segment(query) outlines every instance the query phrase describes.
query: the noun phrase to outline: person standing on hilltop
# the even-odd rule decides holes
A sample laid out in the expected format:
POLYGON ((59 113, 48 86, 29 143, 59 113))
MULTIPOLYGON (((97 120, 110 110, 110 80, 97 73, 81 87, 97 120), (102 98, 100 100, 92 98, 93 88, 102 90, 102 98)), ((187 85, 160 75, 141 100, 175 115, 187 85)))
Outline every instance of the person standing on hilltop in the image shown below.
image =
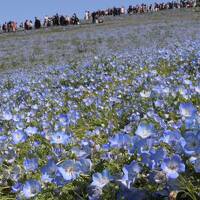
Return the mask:
POLYGON ((32 30, 33 26, 33 23, 30 19, 29 24, 29 30, 32 30))
POLYGON ((35 21, 34 25, 35 29, 40 29, 41 27, 41 21, 36 17, 35 16, 35 21))
POLYGON ((88 21, 90 16, 90 12, 89 11, 85 11, 85 20, 88 21))
POLYGON ((15 32, 17 31, 17 24, 14 20, 12 23, 12 31, 15 32))
POLYGON ((75 12, 72 17, 73 25, 78 25, 79 23, 79 19, 76 14, 75 12))
POLYGON ((120 14, 123 14, 121 15, 125 14, 125 7, 123 5, 120 9, 120 14))
POLYGON ((7 23, 5 22, 2 27, 3 32, 7 32, 7 23))
POLYGON ((54 21, 53 25, 55 26, 59 26, 60 24, 60 18, 58 14, 58 12, 54 17, 54 21))
POLYGON ((96 20, 96 12, 92 12, 92 23, 95 24, 96 20))

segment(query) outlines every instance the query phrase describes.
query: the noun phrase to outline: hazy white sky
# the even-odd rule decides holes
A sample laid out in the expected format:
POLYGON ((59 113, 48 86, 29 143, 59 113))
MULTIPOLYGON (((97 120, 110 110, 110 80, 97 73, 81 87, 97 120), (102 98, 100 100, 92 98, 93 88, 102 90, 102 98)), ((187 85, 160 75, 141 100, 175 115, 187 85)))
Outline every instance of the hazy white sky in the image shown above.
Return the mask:
POLYGON ((75 11, 80 17, 83 17, 85 10, 91 10, 89 11, 116 6, 121 6, 123 5, 127 7, 129 5, 135 5, 139 3, 146 3, 148 4, 156 2, 166 2, 170 0, 1 0, 0 13, 0 23, 3 23, 5 21, 14 20, 19 21, 17 22, 23 21, 26 19, 34 19, 35 15, 41 18, 46 15, 53 15, 56 13, 68 15, 72 15, 75 11))

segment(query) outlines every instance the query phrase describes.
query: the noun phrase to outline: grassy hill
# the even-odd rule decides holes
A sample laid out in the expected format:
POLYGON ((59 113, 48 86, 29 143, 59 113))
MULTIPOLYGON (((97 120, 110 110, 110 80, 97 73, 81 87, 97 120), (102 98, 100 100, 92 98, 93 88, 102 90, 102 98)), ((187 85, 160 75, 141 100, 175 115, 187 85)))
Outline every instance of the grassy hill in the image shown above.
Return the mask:
POLYGON ((0 35, 0 72, 7 72, 11 70, 20 68, 29 69, 35 67, 42 67, 52 65, 61 65, 69 63, 75 60, 79 62, 95 56, 106 55, 113 53, 130 51, 134 52, 135 50, 148 48, 150 52, 152 48, 161 48, 167 45, 174 45, 175 42, 183 42, 188 39, 194 40, 199 38, 200 26, 200 13, 195 12, 191 9, 182 9, 180 10, 173 10, 163 11, 156 13, 141 14, 129 16, 111 17, 106 17, 103 24, 99 24, 95 25, 91 24, 83 24, 79 26, 56 27, 34 31, 3 34, 0 35))

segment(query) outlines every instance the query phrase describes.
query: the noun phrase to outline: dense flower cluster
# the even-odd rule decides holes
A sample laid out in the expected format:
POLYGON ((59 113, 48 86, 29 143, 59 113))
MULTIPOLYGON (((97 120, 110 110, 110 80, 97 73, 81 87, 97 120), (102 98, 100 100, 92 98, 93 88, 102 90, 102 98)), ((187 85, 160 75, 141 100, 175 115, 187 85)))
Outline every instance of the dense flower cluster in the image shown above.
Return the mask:
POLYGON ((134 196, 140 197, 146 195, 153 199, 167 197, 171 191, 184 191, 198 198, 199 191, 200 163, 200 59, 199 43, 193 43, 185 48, 181 47, 174 53, 163 49, 141 61, 136 57, 126 54, 103 58, 96 57, 93 61, 80 65, 76 64, 63 67, 50 67, 42 71, 28 73, 20 77, 19 74, 14 74, 7 79, 1 79, 0 90, 0 186, 1 196, 22 199, 29 199, 36 196, 40 199, 54 196, 60 199, 64 196, 68 199, 119 199, 123 197, 127 199, 134 196))

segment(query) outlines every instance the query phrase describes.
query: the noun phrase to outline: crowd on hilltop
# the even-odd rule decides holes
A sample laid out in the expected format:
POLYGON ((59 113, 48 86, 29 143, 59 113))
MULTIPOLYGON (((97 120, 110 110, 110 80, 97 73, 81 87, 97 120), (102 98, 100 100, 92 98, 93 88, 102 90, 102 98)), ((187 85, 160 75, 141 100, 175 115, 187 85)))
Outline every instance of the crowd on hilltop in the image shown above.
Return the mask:
POLYGON ((162 10, 172 9, 179 8, 189 8, 194 7, 195 3, 193 0, 181 0, 180 2, 174 1, 169 2, 165 3, 157 3, 148 5, 144 4, 133 6, 129 6, 128 10, 127 11, 128 14, 138 13, 155 12, 162 10))
POLYGON ((113 8, 109 8, 105 10, 100 10, 92 12, 88 11, 85 12, 85 20, 87 20, 87 21, 92 19, 92 22, 95 23, 99 23, 99 17, 106 16, 116 16, 121 15, 126 13, 126 11, 125 7, 119 7, 121 8, 114 7, 113 8))
MULTIPOLYGON (((126 9, 124 6, 120 7, 116 7, 110 8, 103 10, 98 10, 93 12, 87 11, 86 10, 85 15, 84 19, 87 21, 91 21, 93 23, 102 23, 103 21, 102 17, 107 16, 117 16, 127 14, 131 15, 132 14, 143 13, 152 12, 156 12, 162 10, 172 9, 179 8, 190 8, 195 6, 195 0, 181 0, 179 1, 172 1, 165 3, 156 3, 148 5, 146 4, 135 5, 135 6, 131 5, 126 9)), ((21 23, 18 27, 17 22, 13 21, 6 22, 1 26, 0 27, 0 31, 3 32, 16 32, 18 29, 23 30, 40 29, 41 27, 60 26, 72 25, 76 25, 80 24, 80 20, 75 13, 70 17, 71 16, 59 15, 57 14, 53 16, 45 16, 43 22, 39 19, 40 18, 35 17, 35 21, 27 20, 23 23, 21 23)))
POLYGON ((73 16, 70 17, 70 16, 59 15, 57 14, 53 16, 45 16, 43 22, 37 17, 35 17, 35 21, 34 22, 31 20, 25 20, 25 22, 20 24, 21 25, 17 26, 17 22, 13 21, 7 22, 4 23, 0 28, 3 32, 15 32, 18 30, 16 29, 25 30, 39 29, 42 27, 58 26, 73 25, 77 25, 81 22, 80 21, 76 14, 74 12, 73 16))
POLYGON ((15 32, 17 29, 17 23, 14 21, 10 21, 7 23, 5 22, 2 26, 1 28, 3 32, 15 32))
POLYGON ((117 8, 115 7, 110 9, 100 10, 93 12, 86 11, 85 14, 85 20, 90 20, 91 18, 93 23, 97 23, 99 22, 99 18, 104 16, 108 16, 112 15, 113 16, 117 16, 125 14, 135 14, 139 13, 156 12, 162 10, 172 9, 177 8, 190 8, 195 6, 195 0, 182 0, 180 1, 172 1, 165 3, 156 3, 148 5, 146 4, 134 5, 136 6, 130 5, 127 10, 126 8, 122 6, 123 7, 117 8))
POLYGON ((60 26, 71 25, 78 25, 79 23, 79 19, 75 13, 74 13, 72 17, 61 15, 56 14, 56 15, 49 17, 50 16, 45 16, 44 18, 43 25, 39 18, 35 17, 35 21, 33 25, 32 21, 28 20, 25 21, 24 26, 22 23, 20 27, 23 28, 25 29, 23 30, 30 30, 34 28, 36 29, 40 29, 42 27, 60 26))

